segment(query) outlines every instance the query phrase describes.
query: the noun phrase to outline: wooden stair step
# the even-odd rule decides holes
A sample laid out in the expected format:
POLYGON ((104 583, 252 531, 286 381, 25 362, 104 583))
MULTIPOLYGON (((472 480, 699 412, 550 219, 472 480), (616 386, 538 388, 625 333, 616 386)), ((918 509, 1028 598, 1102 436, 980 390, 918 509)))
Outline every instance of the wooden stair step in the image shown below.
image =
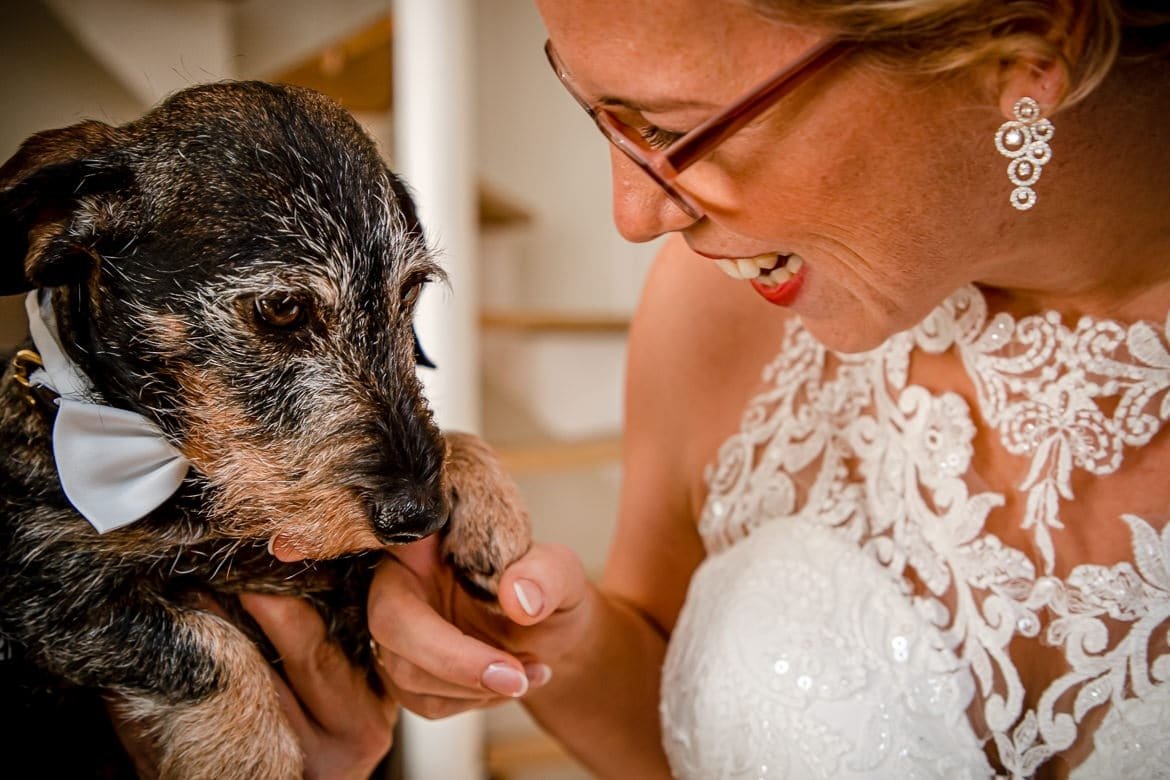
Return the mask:
POLYGON ((621 454, 621 439, 620 435, 587 438, 569 441, 550 441, 492 445, 505 467, 511 474, 528 474, 578 469, 619 462, 621 454))
POLYGON ((480 326, 490 330, 528 333, 625 334, 629 327, 629 316, 620 314, 598 313, 579 313, 548 310, 484 310, 480 316, 480 326))
POLYGON ((488 742, 486 760, 489 776, 495 780, 504 780, 518 773, 554 767, 576 767, 576 761, 552 738, 542 733, 524 735, 488 742))

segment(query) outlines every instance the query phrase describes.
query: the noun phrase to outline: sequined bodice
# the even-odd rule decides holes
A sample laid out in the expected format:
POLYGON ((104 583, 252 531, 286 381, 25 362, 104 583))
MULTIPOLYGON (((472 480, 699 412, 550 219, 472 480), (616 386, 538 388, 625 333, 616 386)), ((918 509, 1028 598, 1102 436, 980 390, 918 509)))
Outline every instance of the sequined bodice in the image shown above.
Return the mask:
POLYGON ((1084 319, 1069 327, 1055 312, 1021 318, 990 314, 981 292, 971 286, 956 293, 920 325, 866 354, 829 353, 795 322, 788 326, 779 357, 764 370, 765 391, 749 403, 739 432, 725 442, 707 476, 709 492, 699 525, 709 556, 696 573, 667 654, 661 708, 666 749, 679 778, 876 778, 1032 776, 1049 761, 1069 759, 1075 778, 1170 778, 1170 653, 1170 528, 1163 517, 1124 513, 1090 520, 1124 535, 1124 559, 1090 563, 1067 562, 1063 541, 1082 479, 1114 476, 1134 450, 1149 443, 1170 415, 1170 320, 1163 326, 1084 319), (958 355, 977 408, 956 392, 933 392, 909 380, 915 356, 958 355), (973 465, 980 426, 1024 466, 1019 481, 996 489, 973 465), (1018 659, 1044 657, 1051 671, 1040 688, 1025 684, 1018 659), (1016 534, 992 533, 989 517, 1011 511, 1016 534))

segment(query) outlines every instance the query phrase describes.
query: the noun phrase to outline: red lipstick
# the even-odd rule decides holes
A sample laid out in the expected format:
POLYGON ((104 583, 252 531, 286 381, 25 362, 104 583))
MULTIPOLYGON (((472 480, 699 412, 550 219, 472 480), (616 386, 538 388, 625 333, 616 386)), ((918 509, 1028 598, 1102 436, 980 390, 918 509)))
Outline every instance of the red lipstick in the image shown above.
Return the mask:
POLYGON ((807 266, 802 266, 792 278, 785 282, 778 285, 768 285, 760 279, 755 279, 751 281, 752 288, 768 302, 778 306, 789 306, 799 294, 807 273, 807 266))

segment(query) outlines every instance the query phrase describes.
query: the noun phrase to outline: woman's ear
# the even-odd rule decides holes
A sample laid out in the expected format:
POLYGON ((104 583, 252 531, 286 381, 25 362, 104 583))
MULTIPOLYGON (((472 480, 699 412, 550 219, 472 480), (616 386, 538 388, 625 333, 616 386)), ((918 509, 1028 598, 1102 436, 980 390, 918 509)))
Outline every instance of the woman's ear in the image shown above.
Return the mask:
POLYGON ((1030 97, 1039 104, 1041 117, 1049 118, 1063 107, 1073 88, 1072 77, 1078 63, 1086 53, 1085 48, 1090 12, 1084 5, 1067 0, 1053 0, 1042 13, 1038 11, 1031 34, 1020 36, 1018 49, 1002 60, 999 70, 999 109, 1005 120, 1014 118, 1013 108, 1021 98, 1030 97))
POLYGON ((1069 91, 1070 81, 1069 66, 1063 58, 1056 58, 1045 61, 1034 58, 1023 58, 1001 65, 999 85, 999 110, 1006 120, 1014 119, 1014 107, 1021 98, 1030 97, 1039 104, 1041 117, 1051 117, 1062 105, 1069 91))

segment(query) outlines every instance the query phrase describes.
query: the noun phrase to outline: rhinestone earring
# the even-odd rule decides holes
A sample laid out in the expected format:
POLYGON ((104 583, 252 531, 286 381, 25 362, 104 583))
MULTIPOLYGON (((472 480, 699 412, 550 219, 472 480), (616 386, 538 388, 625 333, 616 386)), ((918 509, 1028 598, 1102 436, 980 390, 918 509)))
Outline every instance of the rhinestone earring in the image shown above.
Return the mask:
POLYGON ((1041 117, 1039 104, 1032 97, 1021 97, 1013 106, 1014 119, 1000 125, 995 137, 996 148, 1002 155, 1011 159, 1007 169, 1008 178, 1015 187, 1010 196, 1011 205, 1021 211, 1031 209, 1038 198, 1032 187, 1040 178, 1043 166, 1051 160, 1052 150, 1049 142, 1055 129, 1049 120, 1041 117))

